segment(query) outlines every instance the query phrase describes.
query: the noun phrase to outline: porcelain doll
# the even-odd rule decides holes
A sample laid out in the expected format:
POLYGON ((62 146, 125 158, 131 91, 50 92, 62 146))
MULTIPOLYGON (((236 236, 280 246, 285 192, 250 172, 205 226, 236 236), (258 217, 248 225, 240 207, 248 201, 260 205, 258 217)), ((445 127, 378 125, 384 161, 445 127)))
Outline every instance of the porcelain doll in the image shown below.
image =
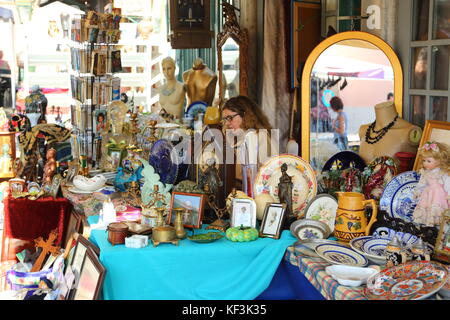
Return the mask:
POLYGON ((413 222, 433 227, 440 224, 441 217, 443 212, 450 207, 450 160, 448 148, 443 144, 436 142, 427 142, 419 151, 419 156, 421 161, 420 166, 420 172, 421 176, 419 182, 415 188, 413 197, 419 201, 413 213, 413 222))

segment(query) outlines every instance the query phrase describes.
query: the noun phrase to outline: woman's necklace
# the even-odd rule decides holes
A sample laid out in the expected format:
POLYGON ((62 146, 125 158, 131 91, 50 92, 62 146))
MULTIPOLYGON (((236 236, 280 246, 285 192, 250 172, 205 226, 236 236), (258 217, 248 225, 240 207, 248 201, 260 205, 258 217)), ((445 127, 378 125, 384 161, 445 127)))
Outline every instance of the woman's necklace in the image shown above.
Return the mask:
POLYGON ((399 117, 398 114, 391 123, 379 130, 375 130, 376 121, 369 125, 365 135, 365 141, 369 144, 374 144, 381 140, 386 133, 392 128, 399 117), (372 137, 372 133, 376 134, 374 135, 376 136, 372 137))
POLYGON ((169 96, 174 93, 175 89, 176 89, 175 86, 172 88, 171 89, 167 89, 168 84, 165 84, 162 89, 161 92, 164 96, 169 96))

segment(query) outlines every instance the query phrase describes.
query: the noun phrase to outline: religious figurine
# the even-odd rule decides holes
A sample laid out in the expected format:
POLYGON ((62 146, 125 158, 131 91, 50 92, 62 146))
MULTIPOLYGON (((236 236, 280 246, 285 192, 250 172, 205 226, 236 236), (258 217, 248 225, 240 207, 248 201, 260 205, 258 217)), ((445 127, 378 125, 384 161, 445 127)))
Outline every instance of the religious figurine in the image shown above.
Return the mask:
POLYGON ((161 63, 162 71, 166 80, 166 81, 159 89, 159 103, 162 109, 163 109, 168 113, 179 119, 183 118, 184 112, 184 105, 186 98, 186 90, 184 84, 176 80, 175 75, 175 71, 176 67, 175 62, 171 57, 166 57, 168 58, 163 59, 161 63))
POLYGON ((213 194, 216 194, 221 186, 223 185, 223 183, 220 178, 219 174, 218 169, 216 166, 215 159, 211 158, 206 161, 207 163, 207 167, 203 173, 202 172, 200 179, 199 186, 202 190, 204 188, 205 184, 208 184, 210 192, 213 194))
POLYGON ((56 172, 56 151, 54 148, 50 148, 47 152, 46 157, 46 162, 44 167, 43 184, 50 184, 52 183, 52 179, 56 172))
POLYGON ((430 227, 439 226, 443 212, 450 207, 450 151, 444 144, 436 142, 428 142, 419 150, 420 168, 421 177, 414 191, 414 199, 420 199, 413 213, 413 222, 423 224, 430 227))
POLYGON ((292 177, 287 174, 287 171, 288 167, 286 163, 281 164, 281 170, 282 174, 279 180, 278 189, 278 196, 281 204, 282 203, 286 203, 286 212, 287 216, 289 216, 293 214, 292 207, 292 194, 293 186, 292 177))
POLYGON ((29 157, 21 173, 21 177, 27 181, 37 181, 37 172, 38 158, 36 153, 32 153, 29 157))
POLYGON ((216 74, 204 64, 202 58, 197 58, 193 64, 192 69, 188 70, 183 73, 183 80, 186 85, 187 99, 187 107, 194 102, 199 101, 205 102, 208 106, 212 105, 214 97, 217 82, 218 78, 216 74))
POLYGON ((40 279, 38 286, 38 289, 28 291, 28 292, 24 298, 24 300, 44 300, 47 296, 47 295, 53 291, 53 283, 48 279, 44 276, 43 275, 40 279))

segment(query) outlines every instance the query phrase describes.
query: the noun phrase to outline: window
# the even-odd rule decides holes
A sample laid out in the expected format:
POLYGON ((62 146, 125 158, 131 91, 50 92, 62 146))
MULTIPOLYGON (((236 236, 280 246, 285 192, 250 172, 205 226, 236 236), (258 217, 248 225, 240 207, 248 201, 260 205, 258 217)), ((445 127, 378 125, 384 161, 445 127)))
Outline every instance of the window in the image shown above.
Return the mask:
MULTIPOLYGON (((411 81, 405 81, 405 97, 404 104, 409 107, 404 115, 408 120, 417 125, 424 127, 426 120, 450 121, 449 103, 450 95, 449 86, 450 64, 450 19, 450 0, 409 0, 400 2, 399 13, 399 28, 405 21, 409 21, 408 25, 411 31, 406 41, 399 40, 400 50, 404 59, 403 66, 405 78, 411 81), (405 15, 410 14, 410 19, 405 15)), ((402 30, 397 31, 403 35, 402 30)))

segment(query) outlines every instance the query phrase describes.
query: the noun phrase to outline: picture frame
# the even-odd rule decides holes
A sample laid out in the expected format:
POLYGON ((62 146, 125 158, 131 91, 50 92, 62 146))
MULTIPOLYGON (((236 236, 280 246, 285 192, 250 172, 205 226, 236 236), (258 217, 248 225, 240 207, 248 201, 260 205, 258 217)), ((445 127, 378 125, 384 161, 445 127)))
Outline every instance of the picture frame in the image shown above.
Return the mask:
POLYGON ((78 281, 73 296, 73 300, 97 300, 100 294, 102 286, 106 271, 105 267, 101 263, 97 255, 88 247, 81 269, 78 281))
POLYGON ((107 110, 105 109, 96 109, 94 113, 94 123, 95 121, 94 133, 96 133, 96 135, 100 135, 101 132, 105 132, 107 129, 107 110))
POLYGON ((183 215, 184 223, 184 227, 191 228, 201 228, 202 224, 203 213, 205 204, 205 195, 198 193, 190 193, 178 192, 174 191, 171 198, 169 214, 167 215, 167 219, 169 224, 174 224, 176 215, 174 209, 182 207, 191 210, 191 215, 183 215))
POLYGON ((56 199, 58 195, 59 190, 63 179, 61 175, 60 174, 56 174, 58 175, 53 176, 52 181, 48 194, 54 198, 56 199))
POLYGON ((439 232, 436 240, 435 247, 435 255, 437 259, 445 262, 450 264, 450 210, 446 210, 443 215, 439 229, 439 232))
POLYGON ((279 239, 281 234, 282 228, 286 215, 286 203, 279 204, 281 203, 267 203, 264 212, 259 233, 259 237, 266 237, 270 238, 279 239))
POLYGON ((71 185, 73 184, 73 180, 76 175, 78 175, 78 173, 80 169, 80 164, 78 160, 74 160, 70 162, 69 163, 66 176, 64 182, 65 185, 71 185))
MULTIPOLYGON (((426 142, 433 141, 441 143, 445 145, 450 148, 450 122, 441 121, 433 120, 427 120, 423 131, 419 146, 419 151, 426 142)), ((413 170, 417 172, 420 165, 421 160, 419 155, 417 155, 414 163, 413 170)))
POLYGON ((15 177, 14 167, 13 164, 16 158, 15 132, 0 132, 0 181, 4 181, 15 177))
POLYGON ((231 219, 230 223, 231 227, 240 227, 241 225, 245 227, 249 227, 256 228, 256 204, 253 199, 243 198, 234 198, 232 201, 232 210, 231 219))
POLYGON ((121 167, 122 161, 125 157, 127 152, 125 149, 113 148, 108 148, 108 154, 111 158, 112 163, 112 167, 115 171, 120 165, 121 167))
POLYGON ((81 233, 80 231, 82 224, 82 218, 76 211, 72 210, 69 215, 69 219, 65 233, 64 240, 63 244, 66 246, 70 240, 73 235, 73 233, 81 233))

